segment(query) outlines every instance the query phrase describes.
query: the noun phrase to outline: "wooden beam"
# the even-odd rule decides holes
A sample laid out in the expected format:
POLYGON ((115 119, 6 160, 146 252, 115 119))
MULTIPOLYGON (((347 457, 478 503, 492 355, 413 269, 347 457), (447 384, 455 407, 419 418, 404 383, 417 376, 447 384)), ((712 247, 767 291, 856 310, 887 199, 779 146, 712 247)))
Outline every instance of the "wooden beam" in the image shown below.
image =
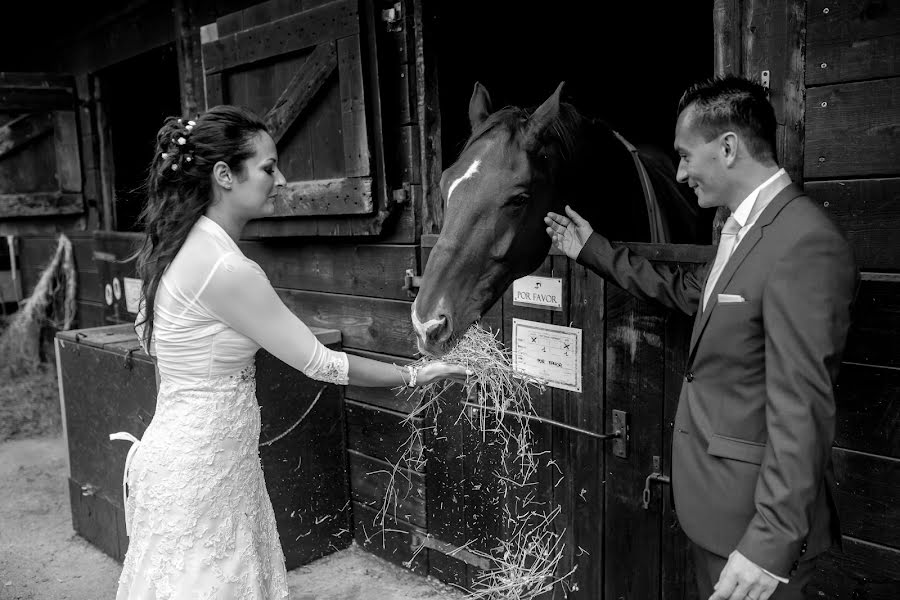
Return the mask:
POLYGON ((359 33, 358 7, 356 0, 344 0, 326 5, 223 36, 203 46, 204 67, 207 75, 256 62, 330 41, 359 33))
POLYGON ((74 97, 70 91, 59 89, 40 89, 0 88, 0 111, 16 112, 21 111, 40 111, 72 109, 74 105, 74 97))
POLYGON ((440 190, 440 180, 442 173, 441 115, 439 103, 439 88, 436 39, 433 35, 436 25, 437 11, 435 5, 421 0, 413 0, 413 16, 415 68, 415 79, 406 78, 406 85, 415 87, 416 109, 416 119, 419 125, 418 129, 421 173, 420 179, 423 189, 423 201, 421 207, 421 233, 436 233, 440 231, 443 223, 443 201, 440 190))
POLYGON ((286 88, 264 119, 270 134, 277 143, 322 88, 325 82, 337 66, 337 54, 334 42, 325 42, 318 45, 308 57, 306 61, 291 80, 286 88))
POLYGON ((57 111, 53 112, 54 139, 56 155, 57 177, 60 191, 66 193, 82 193, 82 177, 80 151, 75 111, 67 111, 57 111))
POLYGON ((42 136, 52 129, 52 117, 50 113, 24 114, 0 127, 0 158, 10 154, 29 142, 42 136))
POLYGON ((0 194, 0 218, 11 218, 60 215, 65 214, 78 214, 83 212, 83 200, 81 194, 73 193, 52 192, 44 193, 0 194))
POLYGON ((372 192, 372 180, 369 176, 360 178, 345 178, 313 181, 289 182, 281 196, 276 201, 276 211, 274 217, 364 214, 371 213, 373 209, 372 192))
MULTIPOLYGON (((743 47, 742 34, 742 6, 743 0, 714 0, 713 9, 714 39, 714 75, 723 76, 727 74, 742 74, 742 51, 743 47)), ((713 221, 713 229, 712 240, 714 245, 718 243, 721 230, 729 214, 727 207, 720 207, 717 211, 713 221)))
POLYGON ((182 0, 174 0, 174 20, 176 49, 178 65, 182 114, 190 117, 197 114, 201 111, 205 101, 204 94, 203 68, 201 57, 200 30, 195 24, 193 3, 182 0))
POLYGON ((0 88, 37 89, 41 90, 56 89, 64 90, 71 94, 75 89, 75 81, 71 75, 59 73, 37 72, 0 72, 0 88))
POLYGON ((343 128, 344 173, 349 176, 364 176, 370 174, 371 164, 365 106, 366 97, 363 84, 362 61, 359 35, 353 35, 337 41, 339 58, 341 109, 343 128))

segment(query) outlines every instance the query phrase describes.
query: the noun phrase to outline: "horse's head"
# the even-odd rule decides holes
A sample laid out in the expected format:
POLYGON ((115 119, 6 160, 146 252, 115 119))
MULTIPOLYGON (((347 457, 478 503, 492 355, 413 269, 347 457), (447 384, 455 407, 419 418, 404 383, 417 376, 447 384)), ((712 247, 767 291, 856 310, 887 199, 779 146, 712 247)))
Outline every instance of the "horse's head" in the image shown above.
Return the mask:
POLYGON ((549 210, 560 211, 561 200, 554 189, 562 160, 572 151, 578 115, 571 106, 560 103, 561 84, 552 96, 531 114, 519 108, 509 107, 492 114, 488 91, 477 83, 468 107, 472 133, 458 159, 442 174, 440 188, 445 208, 442 232, 430 255, 418 296, 411 309, 420 351, 439 356, 450 350, 459 337, 492 306, 514 279, 534 271, 546 256, 550 245, 543 219, 549 210))

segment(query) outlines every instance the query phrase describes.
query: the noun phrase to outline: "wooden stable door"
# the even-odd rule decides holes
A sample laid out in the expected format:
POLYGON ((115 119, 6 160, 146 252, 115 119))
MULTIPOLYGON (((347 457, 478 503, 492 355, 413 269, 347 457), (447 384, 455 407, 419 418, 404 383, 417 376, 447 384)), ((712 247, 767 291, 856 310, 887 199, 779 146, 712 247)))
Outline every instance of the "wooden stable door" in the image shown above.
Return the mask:
POLYGON ((384 182, 380 132, 380 108, 372 1, 340 0, 330 3, 269 1, 220 18, 201 30, 207 108, 224 103, 246 106, 263 117, 279 149, 279 166, 288 181, 285 192, 277 199, 275 216, 250 223, 243 236, 247 238, 306 235, 378 235, 387 199, 384 182))
MULTIPOLYGON (((640 301, 563 256, 552 253, 533 275, 562 278, 564 294, 561 312, 514 305, 511 289, 485 316, 481 325, 500 331, 505 344, 511 348, 513 318, 578 328, 583 332, 582 371, 583 389, 580 393, 551 388, 531 393, 534 411, 544 422, 532 422, 533 450, 544 458, 533 492, 544 509, 561 507, 553 531, 564 532, 565 550, 556 574, 576 571, 567 579, 568 598, 590 600, 662 600, 695 598, 687 542, 676 521, 670 488, 672 424, 681 387, 692 319, 640 301), (625 413, 629 437, 621 443, 599 437, 621 426, 618 416, 625 413)), ((431 441, 427 472, 427 529, 438 542, 430 545, 429 574, 439 579, 475 590, 485 564, 464 552, 451 552, 458 546, 488 552, 510 533, 503 521, 503 506, 510 507, 510 499, 498 497, 497 474, 499 463, 498 440, 473 428, 455 407, 439 414, 431 441)), ((658 262, 694 267, 708 261, 710 248, 631 244, 634 250, 658 262)), ((423 236, 423 256, 426 260, 435 240, 423 236)), ((448 405, 464 400, 453 396, 448 405)))
MULTIPOLYGON (((0 235, 54 232, 62 225, 85 230, 85 209, 78 121, 83 115, 78 112, 76 81, 72 76, 46 73, 0 73, 0 235)), ((84 121, 81 128, 89 130, 89 122, 84 121)))

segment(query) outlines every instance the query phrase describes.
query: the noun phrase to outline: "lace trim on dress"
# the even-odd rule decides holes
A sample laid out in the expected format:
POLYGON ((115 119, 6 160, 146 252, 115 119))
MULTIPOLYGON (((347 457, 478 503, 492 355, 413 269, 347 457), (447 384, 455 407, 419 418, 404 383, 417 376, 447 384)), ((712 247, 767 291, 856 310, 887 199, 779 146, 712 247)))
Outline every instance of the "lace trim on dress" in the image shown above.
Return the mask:
POLYGON ((321 361, 314 367, 304 372, 309 377, 316 380, 341 385, 347 385, 349 382, 349 362, 346 353, 334 351, 326 348, 326 354, 325 359, 321 361))

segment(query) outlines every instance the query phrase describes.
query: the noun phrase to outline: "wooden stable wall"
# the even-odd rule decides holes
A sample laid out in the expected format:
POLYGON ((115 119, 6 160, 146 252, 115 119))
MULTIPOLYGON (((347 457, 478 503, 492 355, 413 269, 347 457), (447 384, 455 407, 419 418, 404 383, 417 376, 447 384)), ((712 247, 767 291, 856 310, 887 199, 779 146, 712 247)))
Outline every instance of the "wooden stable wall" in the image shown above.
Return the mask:
POLYGON ((820 598, 895 598, 900 596, 900 433, 900 252, 900 72, 900 2, 834 2, 809 0, 806 7, 805 136, 802 159, 805 188, 842 229, 852 244, 862 275, 854 321, 838 384, 838 432, 833 455, 838 485, 837 501, 841 511, 844 549, 830 553, 820 566, 812 594, 820 598))

